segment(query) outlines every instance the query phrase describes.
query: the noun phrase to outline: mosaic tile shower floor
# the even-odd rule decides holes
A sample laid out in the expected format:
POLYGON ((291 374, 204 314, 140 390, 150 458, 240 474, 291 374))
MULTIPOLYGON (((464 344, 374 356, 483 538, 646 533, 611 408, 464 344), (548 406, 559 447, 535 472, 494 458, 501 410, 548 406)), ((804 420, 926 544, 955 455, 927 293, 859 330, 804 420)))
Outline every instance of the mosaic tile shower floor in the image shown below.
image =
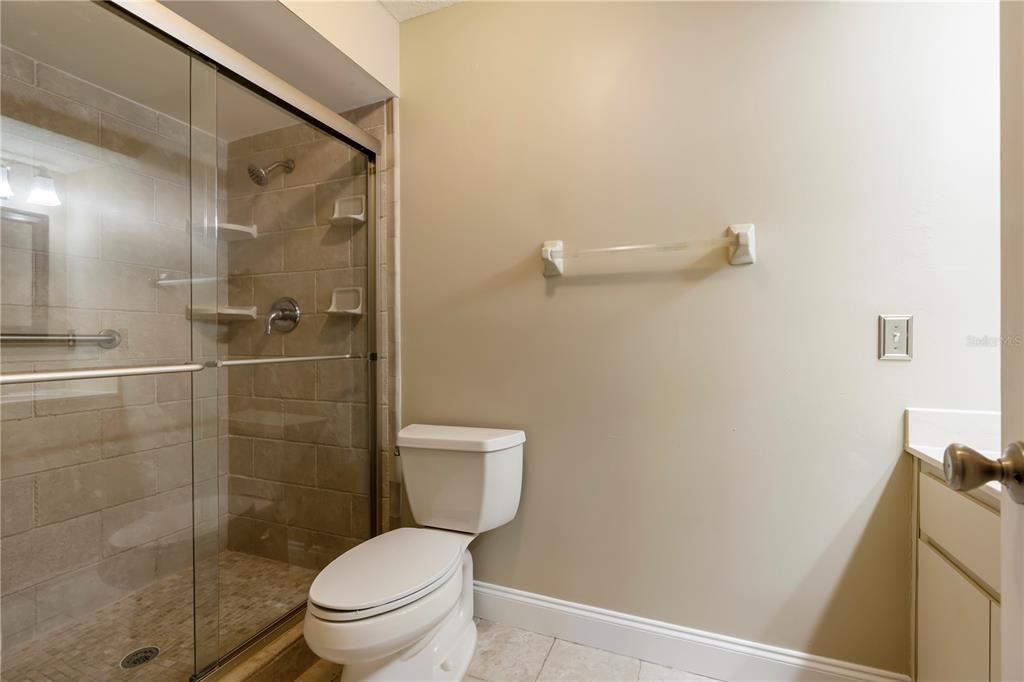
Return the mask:
MULTIPOLYGON (((104 682, 116 680, 186 681, 193 671, 193 631, 192 570, 186 570, 167 577, 72 624, 55 630, 11 654, 4 653, 0 677, 6 682, 71 682, 104 682), (120 669, 119 662, 130 651, 149 645, 160 646, 161 654, 151 662, 130 670, 120 669)), ((219 648, 226 653, 266 625, 303 601, 316 571, 238 552, 223 552, 219 561, 220 609, 219 648)))

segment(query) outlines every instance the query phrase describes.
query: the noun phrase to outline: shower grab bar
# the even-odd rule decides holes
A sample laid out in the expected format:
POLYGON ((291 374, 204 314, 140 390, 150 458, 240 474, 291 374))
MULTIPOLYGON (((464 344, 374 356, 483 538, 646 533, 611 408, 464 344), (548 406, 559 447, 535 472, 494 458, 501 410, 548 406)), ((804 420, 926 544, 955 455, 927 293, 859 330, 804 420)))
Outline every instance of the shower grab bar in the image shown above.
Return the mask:
POLYGON ((79 342, 86 343, 95 343, 102 348, 109 349, 117 347, 121 341, 121 333, 111 329, 105 329, 95 334, 78 334, 73 330, 69 330, 64 334, 26 333, 0 333, 0 343, 66 343, 69 348, 74 348, 79 342))
POLYGON ((272 364, 350 359, 367 359, 368 355, 343 354, 337 355, 303 356, 229 360, 212 360, 199 363, 190 363, 89 369, 0 374, 0 385, 4 385, 84 379, 113 378, 162 374, 199 372, 205 369, 236 366, 272 364))

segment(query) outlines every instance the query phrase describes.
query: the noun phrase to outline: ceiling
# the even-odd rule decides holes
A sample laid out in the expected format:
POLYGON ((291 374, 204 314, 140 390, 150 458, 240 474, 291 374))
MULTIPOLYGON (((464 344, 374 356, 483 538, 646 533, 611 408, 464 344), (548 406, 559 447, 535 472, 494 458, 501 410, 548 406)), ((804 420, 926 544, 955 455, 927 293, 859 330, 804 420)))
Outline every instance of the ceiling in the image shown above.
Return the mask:
POLYGON ((394 18, 400 22, 406 21, 428 13, 436 11, 454 4, 460 0, 380 0, 381 4, 385 7, 394 18))

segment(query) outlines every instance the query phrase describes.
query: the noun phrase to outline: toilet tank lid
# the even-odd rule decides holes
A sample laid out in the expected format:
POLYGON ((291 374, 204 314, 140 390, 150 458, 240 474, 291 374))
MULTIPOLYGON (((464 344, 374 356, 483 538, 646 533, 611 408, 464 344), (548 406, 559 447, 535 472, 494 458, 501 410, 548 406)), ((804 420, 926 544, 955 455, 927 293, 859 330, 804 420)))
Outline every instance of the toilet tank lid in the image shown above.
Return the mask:
POLYGON ((432 425, 414 424, 405 427, 399 432, 397 442, 398 447, 481 452, 489 452, 507 449, 526 442, 525 432, 521 430, 513 430, 467 427, 432 425))

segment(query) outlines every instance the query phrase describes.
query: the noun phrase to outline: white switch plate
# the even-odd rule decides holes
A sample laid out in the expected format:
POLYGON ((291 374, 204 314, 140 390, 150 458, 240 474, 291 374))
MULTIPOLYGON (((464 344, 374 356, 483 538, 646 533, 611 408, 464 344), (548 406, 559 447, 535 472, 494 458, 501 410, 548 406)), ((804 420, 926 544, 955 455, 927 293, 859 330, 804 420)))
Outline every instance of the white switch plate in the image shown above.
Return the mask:
POLYGON ((878 319, 878 358, 884 360, 899 360, 908 361, 912 359, 912 349, 913 315, 880 315, 878 319))

